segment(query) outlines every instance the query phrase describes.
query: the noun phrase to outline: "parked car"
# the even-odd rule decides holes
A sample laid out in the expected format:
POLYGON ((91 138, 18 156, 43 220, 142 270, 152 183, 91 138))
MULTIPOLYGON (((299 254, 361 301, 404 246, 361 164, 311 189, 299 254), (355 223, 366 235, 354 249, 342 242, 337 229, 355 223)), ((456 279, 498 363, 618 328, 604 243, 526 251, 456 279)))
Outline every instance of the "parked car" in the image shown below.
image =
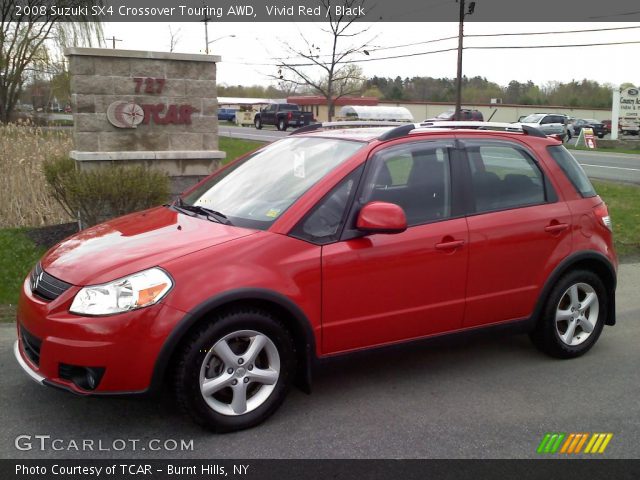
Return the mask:
POLYGON ((624 117, 620 119, 619 126, 620 132, 624 135, 638 135, 640 132, 640 119, 632 117, 624 117))
POLYGON ((286 131, 290 126, 297 127, 308 125, 314 121, 313 113, 309 112, 303 112, 296 104, 281 103, 276 104, 270 104, 255 115, 254 122, 256 129, 260 129, 265 125, 275 125, 279 131, 286 131))
POLYGON ((217 116, 219 121, 235 121, 237 109, 229 108, 220 108, 219 107, 217 116))
POLYGON ((519 124, 537 128, 538 128, 546 135, 559 135, 562 139, 569 138, 571 134, 567 128, 568 118, 566 115, 551 113, 552 114, 542 113, 536 113, 526 116, 519 124))
MULTIPOLYGON (((465 109, 461 109, 461 121, 484 121, 483 113, 477 110, 465 109)), ((455 110, 449 110, 440 114, 435 117, 424 120, 424 122, 445 121, 451 121, 455 120, 455 110)))
POLYGON ((538 129, 504 124, 451 122, 434 128, 409 123, 396 127, 334 129, 315 124, 232 162, 204 180, 173 203, 121 217, 78 233, 49 250, 23 282, 17 312, 18 339, 13 350, 18 363, 37 382, 84 395, 128 394, 154 391, 168 381, 182 409, 201 424, 220 432, 247 428, 262 422, 280 406, 292 382, 309 391, 313 368, 320 359, 364 349, 485 328, 528 332, 535 346, 555 358, 574 358, 592 348, 606 325, 615 325, 616 264, 609 213, 579 164, 557 139, 547 137, 538 129))
POLYGON ((593 119, 577 119, 573 124, 574 134, 578 136, 583 128, 590 128, 593 130, 594 134, 598 136, 598 138, 603 138, 607 132, 605 125, 597 120, 593 119))
POLYGON ((612 121, 610 120, 602 120, 601 123, 603 124, 604 128, 605 134, 610 134, 611 132, 612 121))

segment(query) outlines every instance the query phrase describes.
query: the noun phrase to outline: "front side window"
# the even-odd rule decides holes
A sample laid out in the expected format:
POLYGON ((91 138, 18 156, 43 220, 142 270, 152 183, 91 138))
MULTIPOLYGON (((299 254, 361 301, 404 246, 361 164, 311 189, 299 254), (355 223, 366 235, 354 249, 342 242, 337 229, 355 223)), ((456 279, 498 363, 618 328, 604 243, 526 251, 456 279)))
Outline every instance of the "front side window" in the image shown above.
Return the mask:
POLYGON ((543 119, 544 115, 540 114, 532 114, 527 116, 520 121, 523 123, 539 123, 543 119))
POLYGON ((291 137, 270 145, 213 177, 183 198, 185 204, 202 207, 219 212, 227 217, 231 224, 249 228, 266 229, 309 189, 331 171, 363 147, 365 143, 350 140, 303 137, 291 137))
POLYGON ((318 244, 326 244, 338 240, 341 228, 344 223, 347 207, 355 191, 363 169, 360 167, 350 174, 317 204, 315 208, 292 230, 292 236, 318 244))
POLYGON ((420 142, 393 147, 378 153, 371 159, 371 165, 360 200, 362 205, 372 201, 382 201, 396 204, 404 209, 409 226, 432 222, 450 217, 451 209, 451 196, 448 146, 435 142, 420 142))
POLYGON ((539 168, 528 154, 515 147, 499 145, 468 145, 467 150, 469 165, 472 177, 473 194, 477 213, 483 212, 508 209, 538 204, 545 202, 545 184, 543 175, 539 168))

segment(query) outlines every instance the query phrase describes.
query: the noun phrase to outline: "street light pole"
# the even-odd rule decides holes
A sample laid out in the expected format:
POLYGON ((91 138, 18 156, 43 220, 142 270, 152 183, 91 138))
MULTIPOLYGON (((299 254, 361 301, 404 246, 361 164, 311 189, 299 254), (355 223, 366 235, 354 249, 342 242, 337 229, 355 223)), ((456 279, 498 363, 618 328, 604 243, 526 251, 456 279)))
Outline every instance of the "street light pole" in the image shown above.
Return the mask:
POLYGON ((202 21, 204 22, 205 34, 205 54, 209 55, 209 49, 208 32, 208 22, 212 19, 210 18, 205 15, 204 19, 202 21))
POLYGON ((468 13, 465 13, 465 0, 457 0, 460 6, 459 11, 459 29, 458 46, 457 69, 456 94, 456 104, 454 118, 456 120, 461 120, 461 108, 462 86, 462 67, 463 49, 464 27, 464 16, 473 14, 475 7, 475 2, 470 2, 469 6, 468 13))

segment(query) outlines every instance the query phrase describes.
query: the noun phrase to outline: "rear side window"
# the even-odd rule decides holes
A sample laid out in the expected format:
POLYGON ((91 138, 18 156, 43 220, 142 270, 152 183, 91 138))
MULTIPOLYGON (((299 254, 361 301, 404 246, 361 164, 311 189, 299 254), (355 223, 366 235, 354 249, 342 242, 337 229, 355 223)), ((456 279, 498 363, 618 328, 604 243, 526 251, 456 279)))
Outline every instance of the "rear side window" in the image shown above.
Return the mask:
POLYGON ((511 146, 493 145, 479 146, 469 146, 467 150, 472 178, 473 192, 477 213, 516 208, 544 203, 546 198, 545 191, 545 182, 541 171, 532 158, 522 151, 511 146))
POLYGON ((595 190, 583 169, 576 160, 564 146, 558 145, 556 146, 549 146, 548 150, 550 154, 582 197, 592 197, 596 195, 595 190))

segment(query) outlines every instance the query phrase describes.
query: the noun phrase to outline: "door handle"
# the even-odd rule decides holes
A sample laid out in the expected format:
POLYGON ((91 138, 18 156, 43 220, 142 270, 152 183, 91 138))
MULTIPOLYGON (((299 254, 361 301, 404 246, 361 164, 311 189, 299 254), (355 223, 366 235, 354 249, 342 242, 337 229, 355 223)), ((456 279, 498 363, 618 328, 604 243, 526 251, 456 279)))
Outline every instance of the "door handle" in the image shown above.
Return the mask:
POLYGON ((464 240, 451 240, 453 241, 448 241, 435 244, 435 248, 439 250, 450 250, 462 247, 464 244, 464 240))
POLYGON ((559 233, 569 228, 569 225, 565 223, 554 223, 556 224, 551 224, 545 227, 545 231, 549 233, 559 233))

